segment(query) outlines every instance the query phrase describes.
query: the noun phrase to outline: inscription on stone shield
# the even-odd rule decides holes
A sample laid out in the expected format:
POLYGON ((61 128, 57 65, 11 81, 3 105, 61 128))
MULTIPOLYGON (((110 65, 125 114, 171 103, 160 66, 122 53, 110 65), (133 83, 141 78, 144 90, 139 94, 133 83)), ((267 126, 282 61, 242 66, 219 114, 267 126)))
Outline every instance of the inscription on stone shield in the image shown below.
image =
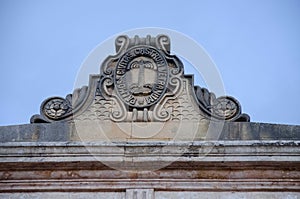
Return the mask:
POLYGON ((167 62, 164 57, 157 49, 147 46, 138 46, 130 49, 121 57, 119 61, 115 70, 115 84, 117 93, 124 103, 132 107, 141 108, 148 107, 158 102, 165 92, 167 85, 169 72, 167 62))

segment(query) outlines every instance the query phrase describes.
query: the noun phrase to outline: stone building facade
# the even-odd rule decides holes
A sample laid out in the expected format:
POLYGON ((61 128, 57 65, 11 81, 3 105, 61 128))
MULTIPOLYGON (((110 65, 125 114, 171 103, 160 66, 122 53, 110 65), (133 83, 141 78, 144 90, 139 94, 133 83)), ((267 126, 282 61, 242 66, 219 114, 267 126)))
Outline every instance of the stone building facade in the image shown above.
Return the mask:
POLYGON ((144 38, 120 36, 116 39, 116 54, 106 57, 101 66, 100 74, 90 76, 89 85, 76 90, 65 98, 53 97, 46 99, 41 105, 40 114, 31 117, 31 124, 0 127, 0 174, 1 178, 0 189, 0 198, 137 198, 148 199, 179 198, 299 198, 300 182, 300 148, 300 126, 259 123, 250 123, 250 117, 242 112, 240 103, 234 98, 229 96, 217 97, 205 88, 193 84, 193 76, 184 74, 184 66, 178 57, 170 53, 170 40, 165 34, 154 37, 148 36, 144 38))

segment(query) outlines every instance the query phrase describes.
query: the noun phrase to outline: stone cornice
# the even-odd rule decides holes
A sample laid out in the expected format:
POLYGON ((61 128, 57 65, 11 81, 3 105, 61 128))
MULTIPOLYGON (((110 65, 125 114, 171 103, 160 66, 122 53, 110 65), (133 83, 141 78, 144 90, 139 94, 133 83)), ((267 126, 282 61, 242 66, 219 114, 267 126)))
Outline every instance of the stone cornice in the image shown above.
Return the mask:
MULTIPOLYGON (((182 130, 174 133, 170 130, 175 126, 180 124, 175 122, 170 122, 166 125, 163 123, 156 123, 153 125, 160 125, 165 126, 161 133, 158 133, 149 138, 152 140, 165 141, 179 140, 194 141, 209 140, 207 137, 207 130, 210 124, 213 129, 213 125, 216 124, 219 128, 216 136, 212 137, 211 140, 300 140, 300 125, 294 125, 271 124, 263 123, 241 122, 227 122, 219 124, 217 123, 210 123, 204 122, 200 123, 188 122, 181 122, 181 125, 189 127, 190 128, 182 128, 182 130), (177 139, 174 138, 177 134, 181 136, 177 139)), ((108 122, 103 123, 103 129, 90 129, 89 121, 86 125, 79 126, 86 132, 77 132, 79 130, 75 124, 71 122, 56 122, 49 124, 42 123, 38 124, 30 124, 6 126, 0 127, 0 138, 1 142, 56 142, 79 141, 92 141, 94 138, 94 141, 146 141, 140 135, 140 139, 135 139, 133 129, 126 132, 120 128, 120 125, 132 127, 135 124, 129 123, 122 123, 118 126, 112 123, 108 122), (88 140, 88 136, 96 134, 99 137, 93 137, 88 140)), ((146 132, 146 128, 139 130, 137 128, 137 133, 142 133, 146 132)), ((101 127, 101 123, 96 123, 101 127)))
POLYGON ((101 191, 122 191, 133 188, 138 189, 151 188, 155 190, 170 191, 178 191, 182 190, 189 191, 226 191, 299 191, 300 141, 255 141, 225 141, 203 142, 199 141, 191 142, 125 142, 112 143, 102 142, 91 142, 87 143, 77 142, 42 142, 38 143, 28 142, 0 143, 0 173, 1 179, 0 192, 39 191, 101 191), (157 170, 147 171, 142 170, 160 164, 165 166, 157 170))

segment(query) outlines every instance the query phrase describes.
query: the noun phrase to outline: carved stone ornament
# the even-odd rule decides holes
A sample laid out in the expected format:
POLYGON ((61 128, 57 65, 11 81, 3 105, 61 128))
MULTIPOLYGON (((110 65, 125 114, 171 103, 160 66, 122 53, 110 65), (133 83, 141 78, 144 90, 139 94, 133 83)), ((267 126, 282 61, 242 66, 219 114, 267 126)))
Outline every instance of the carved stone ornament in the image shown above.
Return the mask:
POLYGON ((170 40, 168 36, 164 35, 159 35, 155 37, 148 36, 144 38, 136 36, 133 39, 121 34, 115 41, 116 54, 106 58, 101 65, 99 75, 91 75, 89 85, 76 90, 64 99, 60 97, 54 97, 47 99, 41 104, 40 115, 34 115, 31 119, 31 123, 66 121, 75 119, 80 120, 106 121, 121 122, 148 122, 187 121, 214 120, 241 121, 250 121, 250 117, 246 114, 241 114, 241 107, 238 101, 232 97, 227 96, 223 96, 216 98, 214 94, 203 88, 193 85, 193 75, 185 75, 182 63, 177 56, 170 54, 170 40))

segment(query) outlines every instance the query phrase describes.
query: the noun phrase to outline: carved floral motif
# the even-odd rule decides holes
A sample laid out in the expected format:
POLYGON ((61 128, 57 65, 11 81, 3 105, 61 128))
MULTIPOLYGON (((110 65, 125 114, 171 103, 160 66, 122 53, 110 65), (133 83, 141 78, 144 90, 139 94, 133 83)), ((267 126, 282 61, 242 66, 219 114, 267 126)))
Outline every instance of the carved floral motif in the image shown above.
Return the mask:
POLYGON ((51 99, 45 103, 44 108, 44 112, 47 117, 54 119, 56 119, 62 116, 71 111, 71 107, 70 103, 66 100, 62 98, 53 98, 51 99))
POLYGON ((236 104, 236 100, 235 100, 231 97, 221 97, 216 99, 212 107, 212 113, 213 113, 218 116, 222 118, 231 118, 235 116, 239 111, 239 106, 237 102, 236 104))

